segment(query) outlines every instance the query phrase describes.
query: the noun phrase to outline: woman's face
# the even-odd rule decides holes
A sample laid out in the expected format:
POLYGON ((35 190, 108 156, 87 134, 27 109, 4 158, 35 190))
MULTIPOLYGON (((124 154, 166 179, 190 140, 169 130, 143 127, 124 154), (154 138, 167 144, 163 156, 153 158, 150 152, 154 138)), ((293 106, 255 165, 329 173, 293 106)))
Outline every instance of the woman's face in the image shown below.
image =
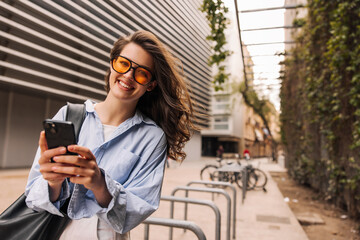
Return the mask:
MULTIPOLYGON (((136 106, 139 99, 146 91, 150 91, 156 86, 156 82, 153 81, 146 85, 142 85, 138 83, 134 80, 133 75, 134 69, 130 69, 127 73, 122 74, 115 71, 111 66, 111 61, 110 64, 110 75, 109 79, 110 87, 110 94, 114 97, 119 100, 127 103, 136 106)), ((137 64, 145 67, 149 69, 153 72, 154 70, 154 64, 152 56, 140 46, 134 43, 128 43, 123 49, 120 53, 120 55, 136 63, 132 65, 137 68, 137 64)))

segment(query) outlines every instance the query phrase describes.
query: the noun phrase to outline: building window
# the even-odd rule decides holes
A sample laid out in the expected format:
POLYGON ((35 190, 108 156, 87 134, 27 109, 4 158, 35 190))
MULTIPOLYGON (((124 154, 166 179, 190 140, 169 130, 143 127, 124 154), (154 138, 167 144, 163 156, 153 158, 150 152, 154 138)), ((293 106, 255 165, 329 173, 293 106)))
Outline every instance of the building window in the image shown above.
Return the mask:
POLYGON ((230 96, 216 96, 215 98, 216 102, 228 102, 230 100, 230 96))
POLYGON ((220 117, 215 117, 215 119, 214 119, 216 123, 221 122, 227 122, 228 121, 228 117, 224 116, 220 117))
POLYGON ((215 124, 214 127, 214 129, 223 130, 229 129, 228 128, 228 124, 215 124))
POLYGON ((224 110, 229 108, 229 104, 220 104, 215 106, 217 110, 218 109, 224 110))

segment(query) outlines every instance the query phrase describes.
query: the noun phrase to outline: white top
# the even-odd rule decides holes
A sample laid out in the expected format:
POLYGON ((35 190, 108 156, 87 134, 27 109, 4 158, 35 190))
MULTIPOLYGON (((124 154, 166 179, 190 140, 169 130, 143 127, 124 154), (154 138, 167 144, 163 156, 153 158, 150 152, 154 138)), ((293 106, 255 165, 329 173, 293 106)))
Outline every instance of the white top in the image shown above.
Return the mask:
POLYGON ((113 132, 116 130, 117 126, 107 125, 103 124, 104 138, 105 142, 109 140, 113 132))

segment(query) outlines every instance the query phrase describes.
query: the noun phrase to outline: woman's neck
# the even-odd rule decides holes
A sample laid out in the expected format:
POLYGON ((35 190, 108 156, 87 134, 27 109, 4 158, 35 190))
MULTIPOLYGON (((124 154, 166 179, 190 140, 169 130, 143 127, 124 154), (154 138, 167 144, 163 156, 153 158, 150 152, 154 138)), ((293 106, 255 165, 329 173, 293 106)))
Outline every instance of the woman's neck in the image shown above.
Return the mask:
POLYGON ((95 109, 102 123, 108 125, 117 126, 129 118, 133 117, 136 111, 136 106, 129 106, 129 104, 124 103, 117 101, 113 101, 109 98, 107 97, 104 102, 101 102, 95 105, 95 109))

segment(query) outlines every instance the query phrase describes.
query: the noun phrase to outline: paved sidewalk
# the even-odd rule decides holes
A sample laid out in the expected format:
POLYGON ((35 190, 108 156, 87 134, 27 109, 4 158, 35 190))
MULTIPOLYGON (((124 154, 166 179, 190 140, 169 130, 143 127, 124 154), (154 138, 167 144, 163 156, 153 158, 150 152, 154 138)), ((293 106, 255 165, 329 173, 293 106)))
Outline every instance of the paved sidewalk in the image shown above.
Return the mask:
MULTIPOLYGON (((254 167, 258 166, 267 173, 268 178, 268 182, 266 186, 267 192, 260 190, 247 191, 245 200, 243 204, 241 202, 242 191, 237 188, 236 230, 236 239, 257 240, 308 240, 308 238, 284 199, 276 184, 269 174, 270 171, 286 171, 284 168, 277 164, 269 162, 266 158, 251 161, 254 167)), ((199 174, 202 167, 208 164, 218 164, 214 159, 204 159, 199 161, 186 161, 180 166, 174 163, 170 167, 166 169, 162 195, 165 196, 170 196, 174 188, 178 186, 184 186, 189 182, 193 180, 200 180, 199 174)), ((215 213, 207 207, 198 205, 189 205, 188 219, 201 227, 205 234, 208 240, 215 239, 215 213)), ((220 209, 222 217, 221 222, 221 239, 226 239, 226 201, 225 197, 215 194, 214 201, 220 209)), ((168 239, 168 230, 166 227, 154 226, 150 226, 150 239, 168 239)), ((182 240, 197 239, 192 232, 174 229, 173 240, 182 240)), ((160 208, 152 217, 169 217, 169 210, 170 206, 168 202, 161 201, 160 208)), ((175 219, 184 219, 184 203, 175 203, 175 219)), ((188 197, 192 198, 212 200, 212 193, 202 193, 190 192, 188 197)), ((131 232, 132 239, 143 239, 144 229, 142 224, 131 232)), ((184 192, 178 191, 175 196, 181 197, 185 196, 184 192)), ((232 198, 232 191, 227 191, 232 198)), ((204 187, 200 185, 191 185, 198 187, 204 187)), ((233 239, 232 233, 230 238, 233 239)))
POLYGON ((13 202, 24 192, 27 180, 28 174, 30 169, 12 169, 10 170, 0 170, 0 212, 2 212, 13 202))
MULTIPOLYGON (((271 171, 285 171, 284 168, 277 164, 271 163, 266 159, 258 159, 252 161, 253 166, 258 166, 267 173, 268 177, 267 189, 266 193, 260 190, 247 191, 245 202, 241 204, 241 190, 237 188, 236 223, 236 239, 257 240, 309 240, 288 206, 278 188, 276 184, 268 173, 271 171)), ((162 194, 162 196, 170 196, 174 188, 180 186, 184 186, 189 182, 195 180, 200 180, 199 174, 202 167, 209 163, 217 165, 216 161, 212 159, 204 159, 197 161, 186 161, 181 165, 174 163, 170 163, 170 168, 166 168, 162 194)), ((0 209, 0 213, 23 192, 27 177, 28 169, 22 170, 0 170, 0 209)), ((215 215, 213 210, 206 206, 188 204, 188 219, 202 228, 208 240, 215 239, 215 215)), ((226 228, 227 224, 227 215, 226 200, 224 196, 217 194, 194 192, 189 192, 189 198, 208 200, 213 200, 215 204, 219 207, 221 214, 221 240, 226 239, 227 233, 226 228)), ((164 240, 169 239, 168 236, 169 231, 167 227, 157 226, 150 225, 150 230, 149 239, 164 240)), ((185 232, 180 229, 174 229, 173 240, 188 240, 197 239, 193 233, 189 231, 185 232)), ((161 201, 159 210, 152 215, 153 217, 169 218, 170 203, 166 201, 161 201)), ((142 224, 130 232, 132 240, 144 239, 144 225, 142 224)), ((175 203, 175 219, 183 219, 184 215, 184 203, 175 203)), ((176 197, 184 197, 185 195, 183 191, 176 192, 176 197)), ((232 192, 228 189, 227 191, 232 199, 232 192)), ((231 227, 231 239, 233 239, 233 230, 231 227)), ((204 187, 201 185, 191 185, 194 187, 204 187)))

